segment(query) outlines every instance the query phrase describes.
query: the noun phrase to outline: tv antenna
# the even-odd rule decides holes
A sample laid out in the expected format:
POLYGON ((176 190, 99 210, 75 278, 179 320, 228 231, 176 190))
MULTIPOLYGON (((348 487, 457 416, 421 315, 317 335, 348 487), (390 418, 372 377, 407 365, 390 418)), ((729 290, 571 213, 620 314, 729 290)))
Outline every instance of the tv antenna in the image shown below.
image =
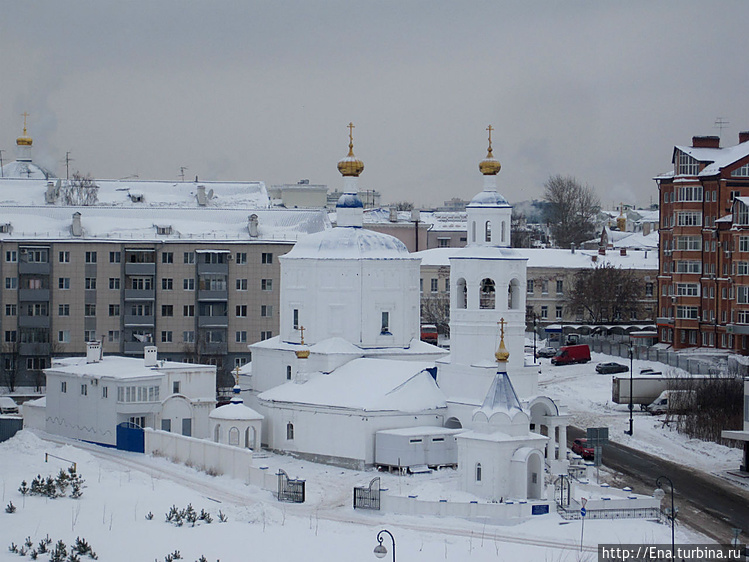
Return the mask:
POLYGON ((4 151, 5 150, 0 150, 0 177, 4 177, 3 163, 2 158, 2 154, 4 151))
POLYGON ((69 180, 69 165, 72 160, 73 160, 70 156, 71 152, 67 151, 65 156, 66 174, 66 180, 69 180))
POLYGON ((180 166, 180 177, 182 182, 186 181, 185 180, 185 172, 188 168, 184 166, 180 166))
POLYGON ((714 127, 718 128, 719 130, 719 135, 722 136, 722 131, 725 127, 726 129, 730 123, 730 122, 722 117, 717 117, 714 123, 714 127))

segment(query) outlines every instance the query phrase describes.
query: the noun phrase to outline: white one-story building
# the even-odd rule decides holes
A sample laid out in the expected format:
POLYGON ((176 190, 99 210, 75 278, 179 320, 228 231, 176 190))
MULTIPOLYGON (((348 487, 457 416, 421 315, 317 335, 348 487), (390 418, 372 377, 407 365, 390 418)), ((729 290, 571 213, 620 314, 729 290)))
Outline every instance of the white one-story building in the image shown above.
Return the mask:
POLYGON ((52 366, 45 370, 47 385, 45 416, 45 429, 50 433, 104 445, 116 446, 116 427, 125 421, 140 427, 149 427, 201 438, 209 437, 209 414, 215 408, 216 366, 158 361, 156 347, 146 347, 144 359, 114 356, 102 357, 100 342, 89 342, 87 356, 55 360, 52 366))

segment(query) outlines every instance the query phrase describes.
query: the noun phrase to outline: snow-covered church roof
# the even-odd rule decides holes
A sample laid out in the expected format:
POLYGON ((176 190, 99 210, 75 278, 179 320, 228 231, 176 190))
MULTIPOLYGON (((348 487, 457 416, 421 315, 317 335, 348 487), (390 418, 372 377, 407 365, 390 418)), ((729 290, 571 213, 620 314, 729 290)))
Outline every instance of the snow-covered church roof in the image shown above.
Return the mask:
POLYGON ((289 253, 285 254, 281 259, 419 259, 410 255, 405 244, 393 236, 361 228, 349 227, 337 227, 332 229, 308 235, 300 239, 289 253))

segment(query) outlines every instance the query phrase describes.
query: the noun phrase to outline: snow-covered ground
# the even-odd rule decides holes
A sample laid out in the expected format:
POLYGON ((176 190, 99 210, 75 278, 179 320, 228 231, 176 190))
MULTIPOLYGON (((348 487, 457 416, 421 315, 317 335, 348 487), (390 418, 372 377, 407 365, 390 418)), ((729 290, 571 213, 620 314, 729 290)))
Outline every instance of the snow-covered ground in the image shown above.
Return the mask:
MULTIPOLYGON (((539 381, 540 391, 568 405, 573 418, 572 425, 582 428, 593 427, 608 427, 611 440, 708 472, 717 473, 738 468, 741 463, 741 450, 699 440, 686 438, 671 427, 663 424, 665 416, 652 416, 636 407, 633 414, 633 436, 624 433, 629 427, 629 414, 628 405, 614 403, 611 398, 612 380, 614 376, 630 376, 626 373, 611 375, 596 374, 595 367, 599 362, 615 361, 629 366, 628 360, 597 353, 591 353, 591 362, 583 365, 552 366, 549 359, 539 359, 541 366, 539 381)), ((667 374, 678 369, 657 362, 634 360, 633 371, 636 376, 646 366, 667 374)))
MULTIPOLYGON (((70 546, 78 536, 87 539, 102 561, 161 561, 176 550, 190 562, 204 555, 208 561, 272 560, 375 560, 376 533, 385 527, 396 536, 398 559, 414 561, 469 560, 595 561, 595 547, 600 543, 670 544, 670 527, 645 520, 591 520, 586 522, 581 553, 581 521, 566 522, 554 513, 509 526, 489 525, 479 521, 405 516, 352 509, 352 487, 367 484, 375 476, 381 476, 383 486, 398 494, 417 494, 424 499, 443 498, 456 501, 471 499, 457 490, 455 470, 405 477, 368 471, 360 472, 301 461, 285 456, 271 455, 254 461, 274 472, 281 467, 292 477, 307 480, 307 501, 302 505, 278 503, 272 493, 227 477, 213 477, 163 459, 46 438, 26 430, 0 446, 0 476, 2 508, 0 512, 0 560, 23 559, 7 550, 12 542, 21 547, 28 536, 35 545, 46 536, 70 546), (70 464, 55 457, 75 462, 87 485, 81 499, 26 497, 17 492, 22 480, 29 482, 37 475, 53 475, 70 464), (171 505, 184 509, 188 505, 211 512, 214 523, 177 527, 164 521, 171 505), (4 511, 10 501, 18 508, 12 515, 4 511), (227 523, 218 522, 218 510, 228 517, 227 523)), ((711 472, 738 467, 739 451, 685 439, 648 414, 635 411, 634 437, 626 436, 628 407, 611 403, 611 376, 595 374, 595 363, 617 359, 595 353, 588 365, 552 367, 546 359, 541 360, 540 390, 569 404, 576 426, 609 426, 611 438, 711 472)), ((711 542, 685 528, 677 527, 677 542, 711 542)), ((663 364, 635 361, 635 373, 648 365, 662 371, 663 364)))

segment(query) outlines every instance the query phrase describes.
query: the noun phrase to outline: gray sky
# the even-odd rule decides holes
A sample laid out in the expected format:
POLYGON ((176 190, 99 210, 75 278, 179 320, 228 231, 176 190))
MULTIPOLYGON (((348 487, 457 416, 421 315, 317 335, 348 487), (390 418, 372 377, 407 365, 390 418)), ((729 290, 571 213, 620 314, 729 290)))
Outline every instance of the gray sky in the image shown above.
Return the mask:
POLYGON ((731 123, 723 132, 723 145, 736 144, 739 131, 749 129, 747 110, 749 35, 749 1, 563 1, 264 1, 42 1, 5 2, 0 16, 0 133, 4 162, 15 156, 15 139, 22 131, 22 112, 29 111, 35 158, 64 176, 64 153, 71 150, 72 168, 99 178, 117 178, 136 174, 145 179, 177 179, 182 165, 190 178, 294 183, 303 178, 335 188, 343 185, 335 163, 347 154, 349 120, 355 122, 355 154, 366 163, 359 186, 383 192, 383 202, 408 200, 434 206, 451 197, 470 198, 483 187, 477 164, 486 155, 486 126, 494 125, 494 154, 502 164, 498 186, 510 202, 543 197, 543 182, 552 174, 569 174, 594 187, 606 208, 620 201, 645 205, 658 199, 652 176, 669 169, 673 144, 690 144, 692 135, 719 134, 713 123, 720 116, 731 123))

